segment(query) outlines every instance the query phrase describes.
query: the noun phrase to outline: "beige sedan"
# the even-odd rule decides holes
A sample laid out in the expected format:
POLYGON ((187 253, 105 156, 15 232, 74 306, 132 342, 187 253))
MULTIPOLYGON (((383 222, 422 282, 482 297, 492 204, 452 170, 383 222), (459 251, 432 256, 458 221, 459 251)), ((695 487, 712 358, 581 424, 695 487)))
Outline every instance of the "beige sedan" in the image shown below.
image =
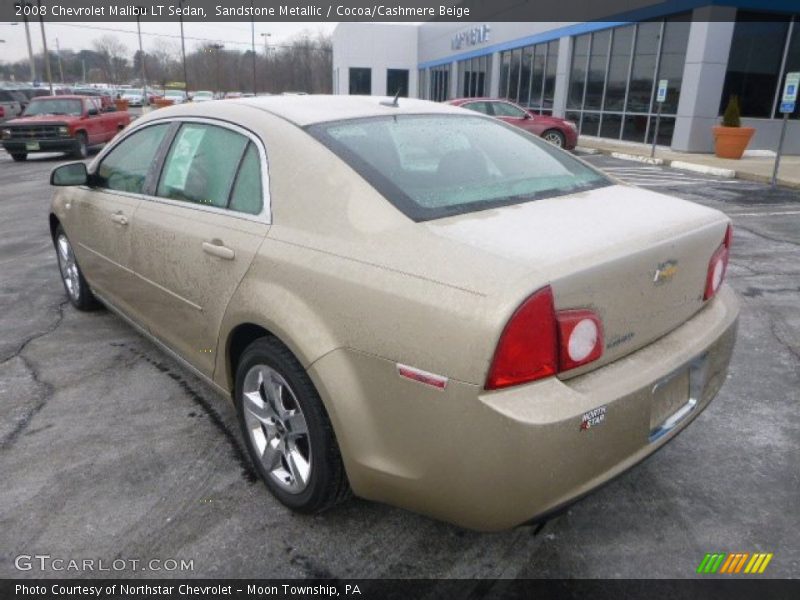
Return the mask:
POLYGON ((165 108, 139 119, 86 166, 78 162, 55 168, 50 182, 61 187, 53 199, 50 226, 66 291, 75 307, 88 310, 101 301, 234 401, 251 457, 268 488, 284 504, 303 513, 324 510, 353 493, 484 531, 508 528, 556 510, 626 470, 668 442, 709 404, 724 382, 735 338, 738 308, 732 291, 723 283, 731 244, 730 221, 719 211, 618 183, 576 158, 519 129, 464 109, 409 99, 333 96, 277 96, 165 108))

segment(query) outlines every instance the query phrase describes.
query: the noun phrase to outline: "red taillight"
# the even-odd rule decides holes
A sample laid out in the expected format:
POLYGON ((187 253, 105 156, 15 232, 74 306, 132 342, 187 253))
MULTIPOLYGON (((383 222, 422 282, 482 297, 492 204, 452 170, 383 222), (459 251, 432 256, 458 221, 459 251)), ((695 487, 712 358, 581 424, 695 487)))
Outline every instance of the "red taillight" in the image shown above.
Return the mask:
POLYGON ((498 389, 536 380, 557 373, 557 333, 552 290, 548 285, 530 296, 515 312, 507 323, 498 343, 486 382, 486 389, 498 389))
POLYGON ((592 362, 602 355, 603 345, 602 325, 598 316, 589 310, 568 310, 555 312, 552 288, 546 286, 529 297, 515 312, 507 323, 498 343, 485 386, 487 390, 503 388, 533 381, 592 362))
POLYGON ((722 243, 712 256, 709 263, 704 294, 704 300, 708 300, 714 296, 721 286, 724 280, 729 258, 732 239, 732 227, 729 223, 722 243))

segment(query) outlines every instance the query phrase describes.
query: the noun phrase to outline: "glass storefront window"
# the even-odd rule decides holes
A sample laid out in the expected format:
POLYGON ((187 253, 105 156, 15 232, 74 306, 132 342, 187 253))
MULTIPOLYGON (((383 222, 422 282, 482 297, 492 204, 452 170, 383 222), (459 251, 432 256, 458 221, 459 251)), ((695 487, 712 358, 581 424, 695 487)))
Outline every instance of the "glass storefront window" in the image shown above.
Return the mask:
POLYGON ((538 113, 552 113, 559 46, 559 40, 549 42, 537 44, 502 52, 500 60, 501 67, 499 95, 538 113))
POLYGON ((738 95, 742 116, 772 118, 776 92, 782 83, 781 66, 790 24, 790 17, 776 14, 756 13, 740 11, 737 15, 720 106, 720 114, 723 113, 731 96, 738 95))
MULTIPOLYGON (((631 25, 613 30, 613 40, 606 87, 605 104, 605 110, 622 111, 624 107, 631 60, 631 55, 635 26, 631 25)), ((612 137, 619 137, 619 126, 617 126, 617 135, 612 137)))
POLYGON ((638 24, 631 77, 626 112, 648 113, 653 93, 653 87, 662 23, 658 22, 647 22, 638 24))
POLYGON ((606 71, 611 33, 609 29, 592 34, 592 40, 588 72, 586 86, 584 109, 589 110, 598 110, 602 109, 606 76, 606 71))
POLYGON ((462 97, 480 97, 488 95, 488 89, 490 61, 488 56, 482 56, 469 59, 458 62, 458 94, 462 97))
POLYGON ((449 99, 450 89, 450 64, 433 67, 428 69, 426 78, 427 90, 427 98, 433 101, 444 101, 449 99))
POLYGON ((568 87, 567 108, 577 113, 581 134, 643 142, 654 133, 651 129, 655 121, 654 116, 658 108, 655 103, 656 79, 669 79, 667 100, 662 107, 662 126, 659 131, 659 142, 670 144, 680 92, 690 25, 690 12, 655 21, 649 21, 577 36, 573 40, 573 57, 568 87))
MULTIPOLYGON (((683 71, 685 64, 685 55, 689 37, 689 31, 691 23, 689 15, 669 19, 665 22, 662 48, 657 80, 668 79, 667 96, 662 108, 662 113, 675 114, 678 107, 683 71)), ((651 111, 656 112, 658 108, 654 97, 651 111)))
POLYGON ((586 71, 591 35, 587 34, 579 36, 574 39, 572 63, 567 104, 567 108, 582 108, 586 76, 586 71))
POLYGON ((349 68, 349 95, 369 95, 372 93, 371 88, 371 68, 349 68))
MULTIPOLYGON (((777 117, 782 117, 782 113, 778 113, 778 107, 781 101, 783 87, 785 82, 785 76, 787 73, 800 72, 800 17, 795 17, 792 27, 792 32, 786 55, 786 61, 783 75, 779 83, 779 94, 777 95, 775 111, 777 117)), ((800 108, 796 107, 794 111, 789 118, 800 119, 800 108)))
POLYGON ((552 112, 554 101, 558 55, 558 41, 552 41, 547 44, 547 59, 544 94, 542 103, 542 107, 545 112, 552 112))

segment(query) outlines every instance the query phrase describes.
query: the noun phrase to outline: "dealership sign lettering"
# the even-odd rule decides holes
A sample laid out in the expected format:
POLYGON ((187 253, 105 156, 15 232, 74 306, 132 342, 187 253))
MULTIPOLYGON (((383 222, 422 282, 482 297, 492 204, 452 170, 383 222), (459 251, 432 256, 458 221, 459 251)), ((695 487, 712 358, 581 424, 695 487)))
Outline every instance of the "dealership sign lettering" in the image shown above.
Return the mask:
POLYGON ((487 24, 483 24, 458 33, 451 39, 451 48, 454 50, 458 50, 465 46, 473 46, 485 43, 489 40, 490 27, 487 24))

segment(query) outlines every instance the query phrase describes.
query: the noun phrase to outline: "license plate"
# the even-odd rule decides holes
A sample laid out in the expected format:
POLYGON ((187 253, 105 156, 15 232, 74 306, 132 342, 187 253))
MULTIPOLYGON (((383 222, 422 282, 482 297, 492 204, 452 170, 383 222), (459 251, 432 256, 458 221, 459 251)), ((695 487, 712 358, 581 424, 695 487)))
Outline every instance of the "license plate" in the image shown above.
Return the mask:
POLYGON ((40 148, 39 142, 33 141, 31 142, 26 142, 25 146, 27 151, 38 151, 40 148))
POLYGON ((657 431, 680 410, 687 405, 690 399, 690 369, 686 368, 654 386, 651 410, 650 425, 651 432, 657 431))

